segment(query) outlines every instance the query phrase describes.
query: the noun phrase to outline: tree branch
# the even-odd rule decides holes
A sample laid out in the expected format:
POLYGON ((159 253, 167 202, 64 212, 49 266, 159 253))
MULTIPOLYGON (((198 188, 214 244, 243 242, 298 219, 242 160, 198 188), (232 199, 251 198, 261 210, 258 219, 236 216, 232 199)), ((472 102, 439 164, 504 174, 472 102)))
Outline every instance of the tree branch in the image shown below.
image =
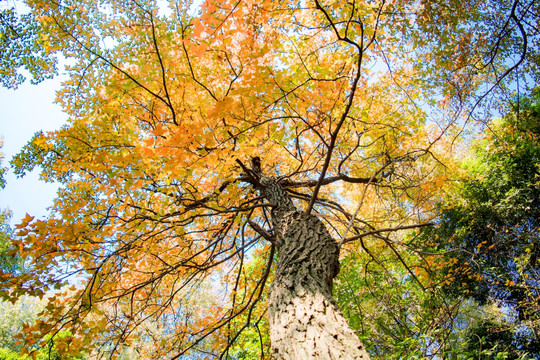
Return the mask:
POLYGON ((350 237, 342 240, 339 245, 340 246, 346 243, 361 239, 367 236, 377 234, 384 232, 390 232, 409 229, 416 228, 431 226, 436 225, 429 221, 428 223, 424 223, 408 225, 399 226, 390 228, 385 228, 367 231, 361 234, 350 237))
POLYGON ((252 220, 248 220, 249 225, 260 235, 271 243, 275 246, 278 246, 278 239, 273 235, 263 228, 253 221, 252 220))

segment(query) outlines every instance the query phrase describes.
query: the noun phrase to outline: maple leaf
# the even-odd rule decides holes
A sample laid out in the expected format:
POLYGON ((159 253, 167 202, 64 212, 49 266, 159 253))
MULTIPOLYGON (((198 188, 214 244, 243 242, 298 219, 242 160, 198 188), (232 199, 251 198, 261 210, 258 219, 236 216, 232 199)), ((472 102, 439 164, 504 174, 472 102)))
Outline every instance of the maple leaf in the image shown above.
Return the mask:
POLYGON ((15 225, 16 229, 21 229, 27 227, 30 222, 33 221, 34 217, 29 215, 27 212, 25 216, 21 221, 21 223, 15 225))

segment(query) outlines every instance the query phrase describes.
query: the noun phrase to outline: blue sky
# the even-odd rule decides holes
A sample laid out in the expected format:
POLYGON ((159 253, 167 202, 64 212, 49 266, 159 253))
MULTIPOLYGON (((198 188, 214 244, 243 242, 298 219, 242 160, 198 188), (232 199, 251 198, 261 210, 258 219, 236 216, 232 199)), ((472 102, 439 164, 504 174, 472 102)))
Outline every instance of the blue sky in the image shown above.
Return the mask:
MULTIPOLYGON (((10 90, 0 87, 0 136, 4 142, 1 151, 4 155, 2 165, 7 166, 9 161, 31 138, 35 132, 41 130, 48 131, 58 129, 66 120, 66 115, 61 111, 60 106, 54 103, 56 90, 60 88, 61 77, 42 82, 38 85, 31 85, 28 80, 16 90, 10 90)), ((17 224, 27 214, 38 217, 43 217, 47 212, 46 208, 51 205, 57 189, 57 185, 43 182, 39 180, 39 170, 35 170, 23 178, 17 179, 10 169, 6 177, 6 187, 0 191, 0 209, 10 209, 13 213, 11 224, 17 224)))

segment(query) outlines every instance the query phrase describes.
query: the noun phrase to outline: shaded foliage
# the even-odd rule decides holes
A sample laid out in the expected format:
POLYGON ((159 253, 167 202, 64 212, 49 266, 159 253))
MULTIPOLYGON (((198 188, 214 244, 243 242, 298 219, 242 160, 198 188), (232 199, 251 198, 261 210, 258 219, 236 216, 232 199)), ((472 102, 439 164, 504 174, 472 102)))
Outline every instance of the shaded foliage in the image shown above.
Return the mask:
POLYGON ((16 273, 22 271, 22 261, 21 257, 17 255, 17 250, 14 244, 12 243, 11 238, 13 231, 9 223, 12 214, 8 210, 0 211, 0 271, 7 273, 16 273))
POLYGON ((443 280, 446 293, 471 297, 483 304, 493 301, 517 313, 513 330, 498 328, 488 321, 477 324, 478 333, 471 338, 485 338, 489 347, 514 346, 514 353, 528 353, 540 359, 540 334, 539 330, 540 314, 540 238, 539 234, 540 222, 540 94, 537 90, 530 99, 522 99, 513 104, 508 114, 502 119, 492 125, 485 139, 476 146, 474 156, 468 163, 473 179, 462 182, 458 195, 444 211, 438 228, 424 230, 424 234, 435 240, 437 249, 450 251, 445 258, 450 264, 443 271, 447 278, 443 280))

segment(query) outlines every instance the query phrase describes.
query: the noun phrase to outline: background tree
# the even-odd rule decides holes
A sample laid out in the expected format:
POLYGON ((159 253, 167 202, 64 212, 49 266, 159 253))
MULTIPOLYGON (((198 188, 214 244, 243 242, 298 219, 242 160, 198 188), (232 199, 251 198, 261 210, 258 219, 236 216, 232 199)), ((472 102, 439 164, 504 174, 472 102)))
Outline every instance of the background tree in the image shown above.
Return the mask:
POLYGON ((531 98, 520 99, 512 104, 504 118, 492 124, 483 140, 476 144, 472 158, 468 162, 470 179, 460 182, 460 190, 447 203, 438 229, 425 230, 430 238, 435 234, 442 239, 437 248, 452 251, 440 261, 448 261, 448 257, 455 259, 454 264, 445 268, 445 292, 474 298, 481 304, 493 302, 507 309, 511 321, 502 324, 488 318, 476 324, 477 329, 471 333, 471 348, 498 348, 500 352, 508 352, 513 359, 525 354, 540 359, 540 333, 539 282, 540 251, 538 234, 540 214, 540 184, 538 180, 540 173, 540 97, 537 89, 531 98))
MULTIPOLYGON (((0 210, 0 271, 11 273, 21 269, 22 264, 20 257, 17 257, 14 251, 15 249, 9 238, 12 234, 12 230, 9 223, 11 216, 10 210, 0 210)), ((4 175, 7 170, 2 164, 4 156, 1 152, 0 155, 0 189, 5 188, 5 182, 4 175)), ((2 142, 0 140, 0 150, 2 146, 2 142)))
POLYGON ((229 357, 244 330, 255 328, 263 340, 261 320, 266 310, 273 358, 368 358, 364 349, 340 313, 332 294, 333 280, 339 269, 339 252, 348 257, 363 251, 393 277, 410 277, 424 290, 426 275, 407 261, 424 262, 398 232, 431 225, 445 180, 457 166, 452 156, 457 136, 470 121, 487 119, 491 107, 503 102, 509 85, 515 81, 525 87, 537 75, 538 5, 534 2, 469 2, 454 2, 208 1, 198 8, 188 1, 171 1, 166 8, 152 1, 26 1, 47 37, 46 56, 59 52, 70 59, 69 76, 58 96, 70 118, 69 124, 54 133, 38 133, 12 162, 19 176, 38 165, 43 168, 42 177, 63 184, 48 219, 35 220, 28 215, 19 226, 21 256, 32 266, 32 273, 2 276, 4 297, 15 298, 24 293, 40 296, 52 289, 65 289, 70 278, 78 284, 49 298, 49 318, 27 329, 29 345, 48 334, 50 340, 76 351, 87 347, 98 337, 101 355, 117 355, 122 345, 144 336, 139 330, 148 322, 163 324, 168 341, 146 335, 154 357, 229 357), (193 301, 202 285, 209 290, 203 302, 193 301), (384 266, 390 256, 402 269, 384 266), (256 270, 249 267, 251 260, 262 264, 256 270), (56 339, 67 328, 72 336, 56 339))
POLYGON ((17 335, 21 334, 24 323, 32 323, 38 318, 38 314, 42 311, 45 305, 45 301, 41 301, 37 298, 23 297, 13 304, 7 301, 1 303, 0 316, 0 348, 6 349, 18 353, 22 347, 19 340, 19 345, 17 342, 17 335))
POLYGON ((20 258, 16 256, 16 249, 11 242, 10 237, 12 233, 12 230, 9 224, 9 220, 11 216, 10 210, 4 210, 0 212, 0 268, 3 272, 12 273, 16 272, 17 270, 21 270, 22 264, 20 258))

